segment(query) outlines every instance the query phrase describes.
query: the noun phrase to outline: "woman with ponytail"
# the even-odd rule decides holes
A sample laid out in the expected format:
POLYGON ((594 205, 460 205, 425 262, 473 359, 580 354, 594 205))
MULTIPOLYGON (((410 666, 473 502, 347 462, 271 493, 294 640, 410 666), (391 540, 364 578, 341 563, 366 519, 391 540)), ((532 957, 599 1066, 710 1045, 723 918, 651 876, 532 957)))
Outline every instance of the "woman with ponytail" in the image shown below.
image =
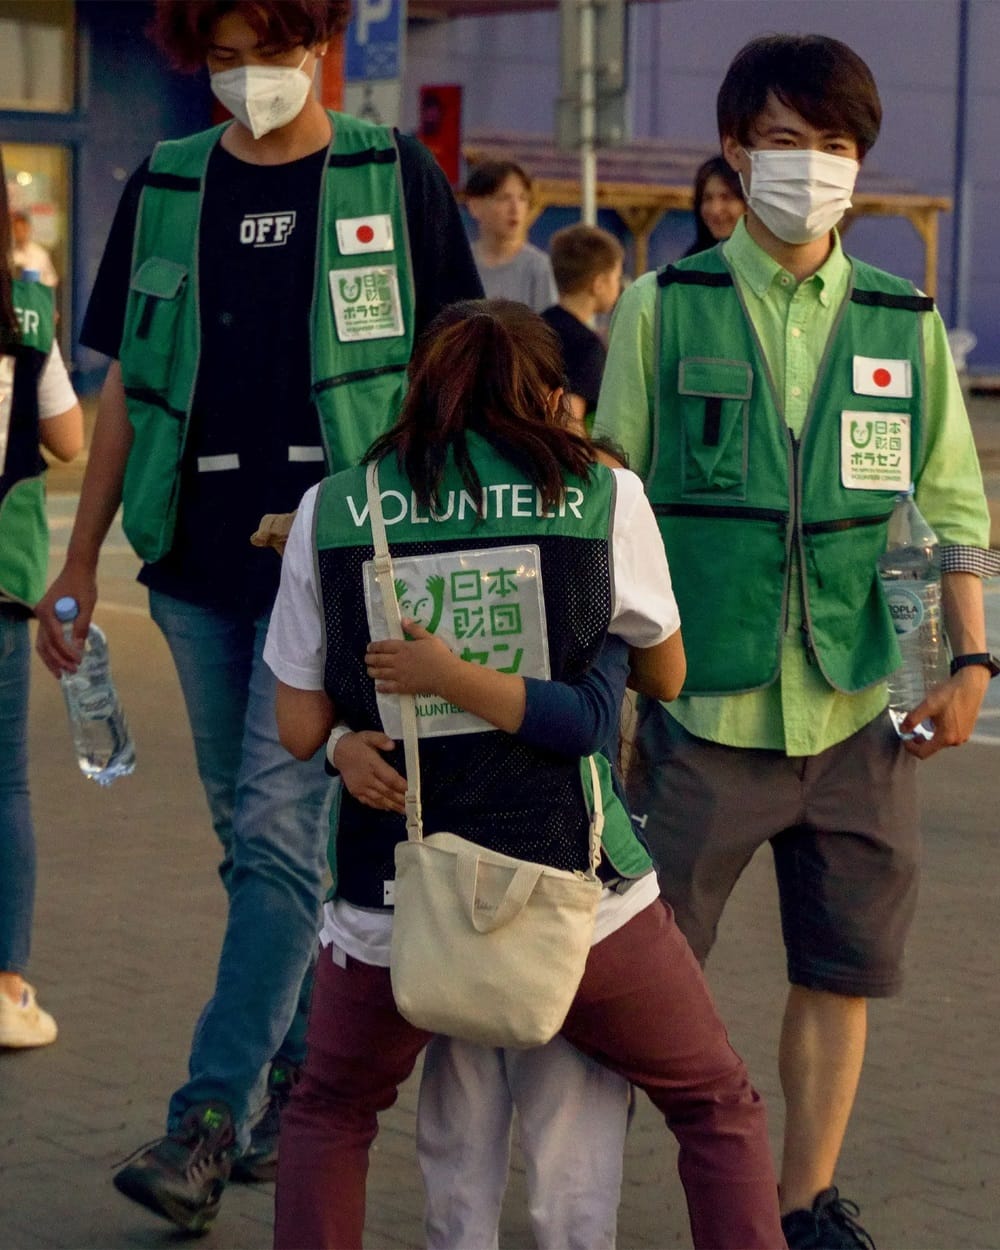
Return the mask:
POLYGON ((43 475, 45 468, 39 444, 60 460, 71 461, 83 445, 82 410, 71 386, 54 335, 52 290, 37 283, 13 279, 9 251, 11 234, 5 175, 0 157, 0 470, 0 1048, 26 1048, 47 1045, 56 1039, 57 1027, 52 1016, 38 1006, 33 988, 25 979, 30 946, 35 880, 35 841, 28 792, 27 730, 30 648, 28 620, 45 589, 48 543, 43 475))
MULTIPOLYGON (((372 447, 403 613, 417 621, 416 643, 372 645, 362 569, 373 555, 363 467, 330 477, 305 495, 288 542, 265 658, 278 678, 277 717, 282 742, 298 759, 313 756, 338 722, 381 735, 394 691, 408 688, 393 661, 394 647, 425 647, 429 667, 475 692, 462 705, 487 714, 500 733, 442 700, 420 729, 425 827, 448 829, 490 849, 571 871, 586 866, 589 818, 581 787, 581 760, 542 748, 523 732, 532 679, 575 682, 593 665, 608 635, 631 647, 634 683, 655 698, 674 698, 684 678, 683 652, 667 563, 653 514, 635 475, 596 464, 589 444, 566 429, 561 358, 555 334, 526 307, 500 300, 459 304, 441 314, 413 354, 408 396, 396 426, 372 447), (447 626, 462 652, 448 659, 430 634, 447 626)), ((699 968, 658 895, 653 865, 609 783, 605 787, 604 889, 588 964, 561 1034, 569 1043, 646 1091, 677 1137, 694 1243, 705 1250, 778 1250, 782 1243, 764 1111, 715 1011, 699 968)), ((325 910, 304 1073, 283 1116, 276 1205, 277 1250, 356 1250, 362 1243, 368 1155, 380 1112, 390 1106, 429 1038, 396 1011, 388 973, 394 848, 407 834, 391 803, 381 811, 344 793, 331 825, 330 864, 335 885, 325 910)), ((402 772, 402 748, 396 743, 386 761, 402 772)))

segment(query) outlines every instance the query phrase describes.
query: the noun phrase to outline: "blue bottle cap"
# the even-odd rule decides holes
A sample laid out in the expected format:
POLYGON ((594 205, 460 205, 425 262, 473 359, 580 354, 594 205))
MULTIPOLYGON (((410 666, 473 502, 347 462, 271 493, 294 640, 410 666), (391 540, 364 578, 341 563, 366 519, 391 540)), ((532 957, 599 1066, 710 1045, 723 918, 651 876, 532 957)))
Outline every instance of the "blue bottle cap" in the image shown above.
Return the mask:
POLYGON ((77 601, 72 596, 60 597, 55 603, 53 610, 56 617, 59 621, 64 623, 72 621, 79 615, 79 606, 77 601))
POLYGON ((21 271, 21 279, 26 282, 40 282, 40 270, 32 268, 26 268, 21 271))

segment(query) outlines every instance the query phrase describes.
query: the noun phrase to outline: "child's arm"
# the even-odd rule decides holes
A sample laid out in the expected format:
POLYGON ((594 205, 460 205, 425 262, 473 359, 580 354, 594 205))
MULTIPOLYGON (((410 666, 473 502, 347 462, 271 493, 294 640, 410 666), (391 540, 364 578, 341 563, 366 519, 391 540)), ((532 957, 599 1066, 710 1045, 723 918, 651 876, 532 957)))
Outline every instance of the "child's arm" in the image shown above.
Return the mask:
POLYGON ((538 747, 567 756, 586 756, 607 743, 616 730, 628 672, 628 647, 614 636, 608 636, 594 666, 575 683, 522 678, 461 660, 441 641, 410 620, 402 623, 413 641, 370 643, 367 653, 368 672, 381 693, 421 693, 437 695, 538 747))
POLYGON ((516 733, 525 717, 525 685, 523 679, 462 660, 442 641, 413 620, 403 618, 402 625, 410 640, 370 642, 366 652, 367 671, 381 694, 433 694, 483 718, 508 733, 516 733))

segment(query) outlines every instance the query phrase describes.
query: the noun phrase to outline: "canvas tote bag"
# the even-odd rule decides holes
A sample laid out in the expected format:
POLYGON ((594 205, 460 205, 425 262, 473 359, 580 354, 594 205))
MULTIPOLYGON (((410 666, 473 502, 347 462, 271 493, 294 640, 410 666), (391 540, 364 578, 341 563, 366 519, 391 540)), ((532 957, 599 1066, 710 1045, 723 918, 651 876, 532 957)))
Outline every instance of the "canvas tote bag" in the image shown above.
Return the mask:
MULTIPOLYGON (((528 1048, 544 1044, 560 1030, 577 991, 590 948, 602 887, 597 875, 604 821, 600 782, 593 758, 589 759, 593 796, 590 830, 590 861, 586 872, 564 871, 491 851, 451 832, 424 834, 421 813, 419 752, 414 697, 400 696, 407 781, 406 807, 407 841, 396 845, 393 927, 390 966, 393 994, 400 1013, 416 1027, 490 1046, 528 1048)), ((366 481, 375 555, 375 571, 392 637, 403 638, 381 506, 376 464, 369 464, 366 481)))

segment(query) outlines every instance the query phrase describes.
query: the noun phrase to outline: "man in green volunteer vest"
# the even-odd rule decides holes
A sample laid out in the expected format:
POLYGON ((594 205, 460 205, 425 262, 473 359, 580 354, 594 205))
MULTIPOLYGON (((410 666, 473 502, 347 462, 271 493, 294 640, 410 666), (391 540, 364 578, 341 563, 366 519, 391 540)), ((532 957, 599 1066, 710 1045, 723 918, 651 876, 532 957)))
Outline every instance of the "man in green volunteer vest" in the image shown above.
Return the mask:
POLYGON ((736 56, 719 91, 718 115, 723 154, 743 182, 749 211, 726 243, 638 280, 618 304, 595 430, 617 440, 643 475, 664 535, 687 643, 688 681, 671 710, 647 700, 640 709, 630 798, 660 865, 661 889, 700 960, 707 958, 727 896, 756 848, 770 840, 776 865, 790 985, 780 1044, 780 1073, 786 1108, 780 1203, 788 1246, 829 1250, 873 1244, 832 1182, 863 1063, 867 999, 898 992, 903 943, 915 902, 918 852, 914 773, 915 760, 968 739, 994 665, 986 651, 981 577, 998 571, 976 454, 941 319, 913 285, 844 255, 835 227, 848 207, 859 165, 878 135, 882 107, 869 69, 849 47, 826 36, 772 36, 754 40, 736 56), (900 741, 886 713, 886 677, 900 659, 876 571, 895 495, 913 481, 921 508, 942 541, 944 611, 952 650, 964 661, 903 721, 903 732, 931 717, 936 728, 931 741, 900 741))
POLYGON ((81 605, 75 634, 85 631, 96 600, 95 573, 100 546, 120 502, 127 535, 142 560, 152 616, 167 638, 184 692, 201 776, 222 850, 221 874, 230 903, 214 995, 197 1024, 186 1083, 170 1099, 166 1135, 118 1172, 114 1183, 125 1195, 192 1232, 212 1223, 226 1181, 272 1179, 276 1165, 278 1118, 304 1055, 305 1016, 323 873, 324 809, 329 787, 322 759, 294 762, 277 742, 273 679, 260 656, 281 569, 278 560, 248 542, 263 512, 289 512, 323 475, 352 465, 396 416, 413 341, 445 304, 482 294, 458 211, 444 176, 421 145, 387 128, 324 110, 312 86, 329 41, 340 33, 350 12, 349 0, 157 0, 157 29, 161 44, 182 69, 209 68, 212 90, 235 120, 201 134, 160 144, 125 188, 85 320, 83 340, 113 358, 101 398, 88 469, 64 569, 40 605, 39 652, 55 673, 77 661, 52 616, 54 598, 71 593, 81 605))

